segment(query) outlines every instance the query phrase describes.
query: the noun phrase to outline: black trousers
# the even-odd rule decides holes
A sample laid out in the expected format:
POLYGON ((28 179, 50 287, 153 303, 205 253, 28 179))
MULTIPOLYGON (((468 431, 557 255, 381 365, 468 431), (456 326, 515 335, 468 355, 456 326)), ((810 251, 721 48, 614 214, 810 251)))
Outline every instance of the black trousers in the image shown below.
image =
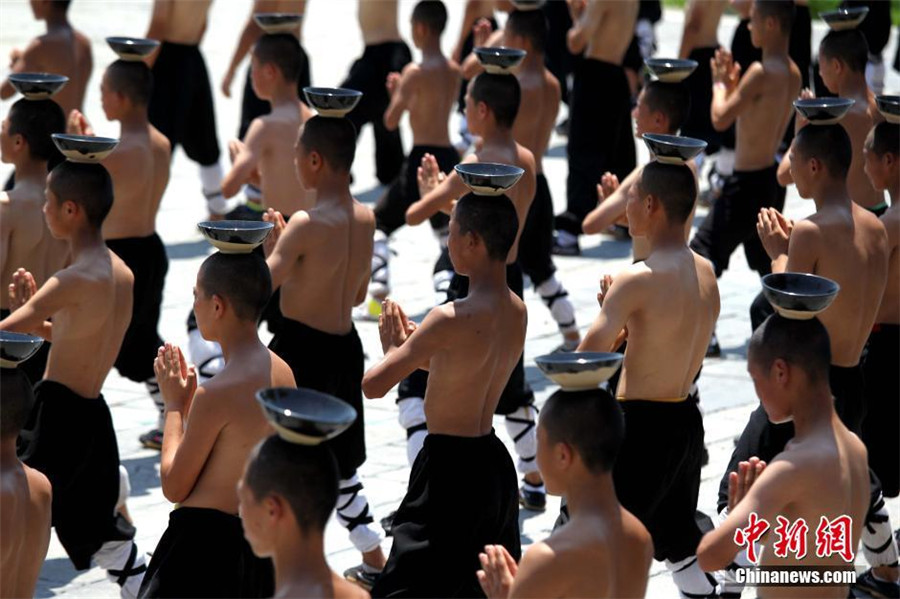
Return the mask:
POLYGON ((893 324, 877 324, 870 336, 863 364, 865 383, 865 403, 866 413, 862 425, 862 438, 868 450, 870 468, 875 472, 882 483, 884 496, 897 497, 900 492, 900 437, 897 430, 900 419, 900 380, 897 369, 900 359, 900 326, 893 324))
POLYGON ((721 144, 721 134, 714 129, 711 122, 710 107, 712 100, 712 75, 710 67, 710 61, 715 55, 716 47, 694 48, 689 55, 690 59, 697 61, 698 65, 696 70, 685 80, 690 96, 690 109, 687 117, 681 129, 681 135, 701 139, 707 142, 706 154, 713 154, 718 151, 721 144))
POLYGON ((552 257, 553 233, 553 207, 552 198, 546 178, 543 174, 538 174, 536 178, 536 193, 533 201, 529 209, 519 242, 518 261, 522 270, 529 278, 535 288, 553 276, 556 270, 552 257))

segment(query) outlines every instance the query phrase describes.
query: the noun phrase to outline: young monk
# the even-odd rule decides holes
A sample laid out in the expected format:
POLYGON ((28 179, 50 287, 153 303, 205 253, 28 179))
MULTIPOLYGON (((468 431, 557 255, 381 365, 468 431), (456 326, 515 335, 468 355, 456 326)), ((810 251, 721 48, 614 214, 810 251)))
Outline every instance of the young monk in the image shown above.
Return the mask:
MULTIPOLYGON (((13 188, 0 193, 0 285, 4 291, 13 281, 14 273, 20 267, 32 273, 37 286, 43 285, 47 279, 65 265, 69 252, 67 242, 53 237, 44 220, 43 209, 49 162, 57 163, 61 158, 51 139, 51 134, 65 132, 65 116, 57 103, 50 99, 37 101, 22 99, 12 105, 0 129, 0 161, 14 165, 16 174, 13 188)), ((50 344, 45 343, 32 358, 21 366, 33 383, 43 378, 50 344)), ((6 293, 0 293, 0 319, 10 315, 10 300, 6 293)))
POLYGON ((4 530, 0 545, 0 598, 34 597, 37 580, 49 546, 51 527, 51 484, 44 474, 22 463, 16 454, 17 437, 26 421, 34 400, 31 382, 22 370, 3 367, 0 371, 0 463, 0 525, 4 530))
MULTIPOLYGON (((163 242, 156 232, 156 216, 169 179, 171 147, 167 138, 149 123, 147 109, 153 86, 152 71, 142 62, 117 60, 106 69, 101 84, 101 102, 107 120, 120 122, 120 143, 104 162, 113 182, 115 201, 103 226, 103 232, 107 245, 131 270, 135 279, 132 317, 115 365, 121 375, 135 382, 144 384, 160 414, 157 426, 139 437, 145 447, 160 450, 165 419, 163 403, 153 369, 153 363, 159 347, 164 343, 158 332, 165 277, 168 271, 168 259, 163 242)), ((72 133, 91 134, 90 127, 79 111, 73 111, 69 124, 72 133)))
MULTIPOLYGON (((304 14, 307 0, 254 0, 252 8, 241 34, 225 75, 222 80, 220 88, 224 96, 230 99, 232 82, 239 66, 261 36, 263 32, 255 22, 254 15, 262 13, 275 13, 304 14)), ((262 99, 254 92, 251 77, 251 68, 248 68, 243 90, 240 123, 237 137, 243 141, 253 119, 270 113, 271 107, 269 101, 262 99)), ((308 57, 302 46, 302 22, 296 31, 292 33, 301 45, 301 67, 297 87, 299 95, 303 88, 310 85, 310 67, 308 57)))
POLYGON ((710 108, 713 127, 720 132, 736 122, 736 142, 734 171, 727 181, 721 195, 691 241, 690 248, 710 260, 718 277, 727 269, 732 252, 742 243, 749 266, 761 275, 770 273, 769 261, 755 233, 756 216, 761 208, 782 207, 784 198, 779 194, 776 173, 775 155, 792 113, 792 103, 799 93, 801 78, 799 71, 788 55, 788 45, 794 11, 794 3, 777 0, 755 0, 751 9, 750 31, 754 46, 762 49, 762 60, 751 64, 742 75, 729 52, 720 49, 711 65, 713 73, 713 100, 710 108))
MULTIPOLYGON (((390 292, 390 251, 388 244, 391 235, 405 224, 405 213, 409 206, 420 199, 417 177, 417 172, 425 153, 434 156, 442 173, 450 172, 459 161, 459 155, 450 143, 448 123, 456 98, 459 80, 459 66, 443 55, 440 42, 447 20, 446 6, 439 0, 422 0, 416 4, 411 17, 412 40, 415 46, 422 51, 422 62, 406 64, 401 74, 391 73, 386 82, 390 97, 390 103, 384 115, 384 126, 389 131, 396 131, 403 114, 408 111, 410 124, 413 134, 413 146, 399 176, 375 206, 376 227, 370 288, 372 299, 367 309, 369 315, 377 316, 382 302, 390 292)), ((446 260, 438 260, 434 269, 435 294, 444 294, 453 272, 446 260)), ((430 222, 442 248, 446 246, 448 217, 442 213, 431 216, 430 222)))
POLYGON ((694 175, 689 167, 651 162, 644 167, 639 180, 632 186, 627 205, 628 225, 636 235, 647 237, 650 252, 644 262, 635 263, 614 278, 605 278, 598 299, 603 303, 599 314, 578 351, 611 351, 618 347, 623 330, 627 329, 628 344, 616 394, 625 414, 626 436, 612 476, 620 503, 646 526, 653 539, 655 559, 665 562, 682 596, 706 596, 715 592, 715 581, 696 566, 695 550, 702 534, 695 521, 703 444, 703 422, 695 401, 689 395, 702 362, 720 307, 715 275, 708 261, 691 251, 685 244, 684 225, 694 206, 697 189, 694 175), (660 355, 669 357, 660 363, 660 355))
POLYGON ((236 486, 251 448, 272 431, 254 396, 259 388, 295 385, 289 366, 259 340, 256 324, 271 294, 271 281, 266 264, 259 254, 227 255, 217 252, 205 260, 198 273, 194 294, 194 311, 202 335, 221 344, 226 365, 218 374, 198 387, 195 367, 188 367, 179 347, 168 344, 160 348, 154 366, 166 408, 165 430, 160 465, 160 479, 165 497, 178 505, 171 513, 168 526, 154 552, 141 591, 141 597, 271 597, 274 586, 271 562, 254 556, 241 531, 236 486))
POLYGON ((616 400, 606 392, 597 390, 572 392, 558 391, 552 395, 542 409, 538 431, 538 462, 549 493, 566 497, 571 519, 544 541, 531 546, 518 566, 502 545, 489 545, 479 557, 483 570, 477 573, 484 593, 491 599, 523 597, 597 597, 642 598, 645 594, 654 550, 650 535, 638 519, 619 504, 613 485, 612 470, 625 435, 623 414, 616 400))
POLYGON ((371 526, 373 519, 357 471, 366 459, 364 419, 361 385, 364 367, 363 349, 351 317, 353 307, 365 300, 370 271, 375 218, 371 210, 354 199, 350 192, 350 172, 355 152, 356 131, 349 119, 315 116, 302 125, 295 150, 296 169, 302 186, 316 193, 316 205, 312 210, 295 212, 286 226, 281 213, 270 210, 266 219, 276 224, 268 260, 274 286, 281 289, 280 305, 284 318, 269 347, 289 364, 298 385, 341 398, 356 409, 358 417, 349 429, 327 444, 335 453, 341 477, 337 519, 348 531, 354 547, 362 553, 363 563, 343 573, 351 580, 369 588, 384 566, 385 558, 380 546, 382 535, 371 526))
MULTIPOLYGON (((521 179, 507 194, 516 209, 519 227, 516 239, 508 257, 507 277, 510 288, 521 298, 523 293, 523 281, 518 259, 520 238, 536 193, 536 166, 532 152, 514 140, 513 127, 519 111, 521 92, 517 78, 511 75, 483 73, 471 80, 466 97, 466 117, 470 132, 482 138, 481 148, 464 159, 463 163, 487 162, 516 165, 525 171, 521 179)), ((520 359, 497 404, 497 413, 504 416, 508 434, 514 441, 518 458, 517 469, 524 477, 521 493, 523 505, 538 512, 546 508, 546 494, 535 464, 536 444, 536 413, 533 394, 525 379, 523 363, 520 359)), ((422 163, 420 187, 427 193, 407 211, 407 223, 417 224, 438 211, 449 212, 455 199, 466 194, 469 190, 454 171, 438 184, 436 163, 433 158, 426 156, 422 163)), ((465 276, 456 274, 451 281, 449 299, 460 299, 466 296, 468 282, 465 276)), ((425 389, 420 389, 420 397, 426 397, 425 389)))
MULTIPOLYGON (((798 132, 791 146, 791 172, 801 198, 813 198, 817 211, 806 219, 792 223, 775 210, 762 210, 758 218, 758 234, 772 261, 772 272, 806 272, 826 277, 840 284, 840 291, 831 306, 818 317, 827 330, 831 345, 830 383, 837 414, 851 431, 858 435, 864 413, 864 380, 860 359, 880 305, 887 275, 887 235, 879 219, 850 200, 846 180, 852 160, 850 138, 841 125, 808 125, 798 132)), ((739 463, 754 457, 770 462, 794 435, 794 426, 791 422, 772 423, 762 406, 752 413, 732 455, 727 472, 735 471, 739 463)), ((867 560, 876 567, 875 573, 884 580, 897 577, 897 553, 877 479, 872 479, 871 508, 864 538, 867 560)), ((751 318, 757 326, 772 310, 760 294, 751 309, 751 318)), ((718 508, 721 512, 727 503, 727 473, 720 483, 718 508)))
MULTIPOLYGON (((47 72, 68 76, 69 82, 53 97, 67 116, 72 109, 82 110, 86 88, 93 66, 90 40, 69 23, 67 13, 71 0, 32 0, 30 3, 35 19, 46 21, 47 33, 36 38, 24 50, 14 49, 11 54, 10 72, 14 74, 25 72, 47 72)), ((15 94, 15 90, 7 78, 0 87, 0 99, 7 99, 15 94)))
POLYGON ((222 218, 231 208, 221 192, 223 173, 219 162, 220 150, 217 138, 213 98, 205 62, 199 46, 206 31, 208 12, 212 0, 154 0, 151 22, 145 37, 162 41, 160 48, 148 58, 148 63, 152 68, 155 83, 148 108, 150 122, 168 138, 173 150, 180 144, 189 158, 199 164, 202 189, 211 218, 222 218))
MULTIPOLYGON (((802 518, 808 527, 807 536, 812 538, 821 521, 847 516, 852 521, 846 542, 853 552, 858 545, 868 506, 868 478, 865 446, 846 427, 835 412, 829 385, 830 345, 827 330, 819 320, 790 320, 776 314, 767 319, 752 335, 748 349, 748 370, 763 407, 771 420, 793 419, 796 435, 772 461, 762 462, 756 457, 740 463, 738 469, 729 473, 728 516, 720 526, 704 536, 697 551, 697 559, 705 572, 725 568, 742 548, 735 541, 735 532, 747 526, 752 514, 776 527, 780 518, 785 518, 792 524, 802 518)), ((812 539, 805 557, 800 560, 794 552, 780 559, 773 548, 774 535, 771 530, 759 565, 773 567, 852 567, 837 553, 819 557, 812 539)), ((798 586, 758 587, 759 597, 830 597, 843 599, 848 596, 848 585, 836 586, 798 586)))
POLYGON ((251 80, 257 96, 271 103, 271 112, 254 119, 248 130, 244 141, 235 140, 230 143, 233 165, 222 182, 222 193, 227 199, 235 196, 243 186, 258 174, 261 194, 259 204, 247 203, 248 208, 256 210, 259 220, 267 207, 288 215, 311 208, 315 197, 305 192, 299 184, 293 164, 293 147, 299 126, 314 114, 300 100, 298 94, 298 81, 303 65, 303 54, 299 42, 292 34, 262 35, 253 47, 251 62, 251 80))
POLYGON ((593 206, 596 186, 603 172, 610 171, 622 179, 635 168, 635 152, 630 123, 631 94, 622 63, 633 36, 639 7, 637 1, 604 2, 597 0, 576 0, 569 3, 573 24, 567 35, 568 46, 573 55, 584 54, 583 59, 576 62, 570 108, 568 145, 567 210, 556 217, 555 227, 557 231, 555 252, 562 255, 579 255, 578 237, 581 233, 581 222, 593 206))
POLYGON ((451 217, 448 245, 455 272, 470 278, 468 296, 433 308, 417 328, 394 302, 386 300, 379 326, 385 358, 367 372, 362 384, 367 397, 383 397, 389 389, 417 368, 428 368, 430 382, 424 403, 428 434, 412 468, 408 490, 393 521, 394 541, 388 563, 373 590, 373 597, 479 597, 477 553, 488 543, 501 543, 516 561, 520 556, 515 471, 508 453, 491 428, 492 416, 524 346, 527 313, 523 302, 507 287, 506 264, 519 230, 515 206, 507 196, 483 197, 467 194, 455 203, 451 217))
POLYGON ((413 60, 410 51, 400 35, 398 27, 398 0, 386 0, 378 2, 358 1, 358 20, 365 48, 362 56, 354 62, 347 77, 340 87, 363 91, 363 96, 354 110, 348 116, 359 134, 364 125, 371 123, 375 140, 375 155, 376 177, 383 185, 388 185, 400 174, 404 157, 399 131, 387 129, 384 114, 392 100, 384 84, 391 73, 400 72, 413 60))
POLYGON ((242 524, 245 536, 257 556, 272 558, 275 572, 275 598, 316 597, 343 599, 365 599, 370 596, 367 592, 334 573, 327 564, 324 552, 325 527, 337 503, 339 474, 333 453, 326 447, 294 444, 273 435, 261 442, 251 453, 238 488, 242 524))
MULTIPOLYGON (((865 38, 858 29, 840 31, 831 31, 823 39, 819 47, 819 73, 828 90, 841 97, 854 100, 854 104, 840 122, 850 137, 853 157, 847 177, 847 187, 851 200, 877 215, 881 215, 887 208, 883 190, 876 190, 864 171, 865 162, 863 150, 866 138, 875 123, 882 119, 875 106, 874 96, 867 84, 865 75, 868 50, 865 38)), ((789 157, 782 161, 779 171, 779 182, 783 185, 791 184, 789 157)))
POLYGON ((682 129, 683 135, 704 140, 708 144, 705 151, 707 155, 715 154, 720 146, 720 133, 713 128, 710 112, 707 108, 712 103, 712 79, 711 64, 719 47, 717 31, 721 17, 728 5, 725 0, 691 0, 685 11, 684 24, 678 57, 682 59, 691 59, 697 61, 697 68, 685 81, 690 91, 690 105, 697 108, 688 113, 682 129))
POLYGON ((128 267, 103 243, 102 224, 114 201, 111 177, 102 165, 65 162, 53 169, 48 178, 44 214, 52 236, 68 241, 72 263, 51 277, 39 290, 31 273, 17 270, 10 292, 12 314, 0 322, 0 329, 35 334, 53 342, 44 379, 35 386, 35 404, 21 435, 20 455, 24 463, 44 473, 53 485, 52 521, 61 543, 78 571, 89 568, 92 561, 107 571, 108 578, 120 585, 122 597, 135 598, 145 570, 144 558, 133 541, 136 529, 116 510, 120 501, 120 468, 118 448, 110 412, 100 390, 116 358, 132 315, 133 277, 128 267))
MULTIPOLYGON (((513 128, 514 139, 533 153, 536 167, 536 194, 523 226, 518 262, 547 307, 560 330, 564 340, 559 350, 572 351, 580 341, 574 307, 568 297, 568 293, 555 276, 556 269, 552 257, 553 235, 553 204, 548 183, 543 173, 543 156, 547 149, 555 125, 561 98, 560 84, 555 77, 545 66, 545 44, 547 36, 547 21, 540 10, 513 10, 509 14, 504 30, 495 31, 484 45, 476 39, 476 45, 503 46, 525 50, 527 54, 516 72, 521 91, 520 109, 513 128)), ((466 66, 472 65, 470 77, 483 70, 474 54, 466 60, 466 66)))

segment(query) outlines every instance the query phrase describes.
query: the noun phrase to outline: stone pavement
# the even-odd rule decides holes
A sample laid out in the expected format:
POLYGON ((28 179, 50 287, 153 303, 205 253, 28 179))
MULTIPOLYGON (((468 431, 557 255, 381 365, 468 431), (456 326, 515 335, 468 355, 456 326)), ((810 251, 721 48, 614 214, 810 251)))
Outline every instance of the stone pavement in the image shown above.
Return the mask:
MULTIPOLYGON (((722 307, 718 330, 723 356, 705 362, 700 384, 710 462, 703 472, 699 508, 714 514, 717 486, 733 447, 732 440, 739 433, 757 401, 745 369, 746 345, 750 331, 747 308, 760 287, 756 275, 747 268, 742 252, 737 252, 720 284, 722 307)), ((206 216, 195 166, 179 151, 174 159, 171 180, 161 208, 157 227, 171 259, 160 329, 165 339, 183 346, 186 341, 185 321, 191 304, 191 291, 199 264, 210 251, 194 226, 206 216)), ((129 508, 137 527, 140 550, 152 552, 166 525, 171 505, 161 494, 157 452, 141 448, 136 437, 156 423, 156 414, 143 387, 112 372, 102 390, 113 412, 122 460, 130 474, 132 486, 129 508)), ((396 507, 404 493, 408 475, 404 431, 398 426, 394 393, 366 404, 368 460, 360 472, 377 520, 396 507)), ((98 88, 102 71, 115 57, 102 40, 109 35, 143 36, 149 21, 151 2, 78 1, 72 4, 72 22, 93 40, 95 67, 86 102, 86 114, 99 135, 117 135, 117 126, 106 122, 100 109, 98 88)), ((314 83, 318 85, 338 85, 362 49, 355 17, 356 4, 348 0, 309 3, 303 41, 311 59, 314 83)), ((245 64, 236 79, 230 100, 217 89, 251 5, 247 0, 214 2, 204 48, 215 90, 219 137, 223 144, 236 133, 245 64)), ((576 305, 579 323, 584 330, 598 312, 595 297, 601 275, 616 272, 630 261, 630 245, 597 236, 585 238, 583 258, 556 258, 560 277, 576 305)), ((391 246, 398 254, 392 265, 394 296, 410 313, 421 317, 432 305, 431 269, 438 249, 427 226, 399 230, 391 246)), ((38 585, 37 596, 116 597, 119 590, 97 569, 76 573, 54 536, 38 585)), ((525 350, 527 376, 541 405, 554 388, 533 365, 533 358, 553 349, 560 341, 553 321, 535 293, 526 291, 530 323, 525 350)), ((32 19, 27 1, 0 0, 0 57, 22 46, 44 29, 32 19)), ((365 130, 357 151, 354 193, 363 201, 373 203, 382 191, 374 177, 372 136, 365 130)), ((544 165, 558 212, 565 206, 565 139, 554 136, 544 165)), ((330 564, 338 572, 360 561, 344 530, 334 522, 328 526, 326 545, 330 564)), ((525 546, 548 535, 558 510, 558 500, 552 497, 545 514, 521 512, 522 540, 525 546)), ((659 56, 674 56, 677 50, 683 19, 681 11, 667 10, 658 29, 659 56)), ((676 589, 662 563, 654 563, 647 597, 677 596, 676 589)), ((357 323, 370 364, 382 355, 375 323, 357 323)), ((443 45, 449 51, 460 25, 462 2, 448 2, 450 17, 443 45)), ((792 187, 788 193, 787 214, 794 219, 811 212, 813 204, 800 200, 792 187)), ((408 18, 415 0, 401 0, 401 32, 409 39, 408 18)), ((728 45, 737 20, 726 16, 720 26, 720 41, 728 45)), ((900 505, 895 499, 888 502, 895 527, 900 521, 900 505)), ((900 76, 889 70, 887 90, 900 90, 900 76)), ((897 40, 894 30, 884 56, 892 56, 897 40)), ((825 34, 822 24, 814 25, 814 45, 825 34)), ((501 419, 495 422, 500 437, 509 443, 501 419)), ((410 132, 404 127, 405 148, 410 148, 410 132)), ((0 175, 5 181, 10 169, 3 164, 0 175)), ((640 156, 646 160, 646 151, 640 143, 640 156)), ((434 564, 435 575, 440 576, 440 564, 434 564)))

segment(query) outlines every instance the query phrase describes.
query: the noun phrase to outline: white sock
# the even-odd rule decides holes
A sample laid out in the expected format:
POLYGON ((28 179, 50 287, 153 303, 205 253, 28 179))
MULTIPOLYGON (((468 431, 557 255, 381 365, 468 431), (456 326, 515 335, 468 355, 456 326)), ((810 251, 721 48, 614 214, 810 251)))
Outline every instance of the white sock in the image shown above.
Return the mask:
POLYGON ((398 419, 400 424, 407 432, 407 450, 408 462, 411 467, 423 446, 424 441, 428 433, 426 423, 424 408, 424 399, 419 397, 407 397, 398 401, 398 419))
POLYGON ((684 598, 710 596, 716 594, 716 582, 714 577, 710 574, 703 572, 698 563, 696 556, 691 556, 677 562, 665 559, 665 564, 672 576, 673 581, 679 589, 680 596, 684 598))
POLYGON ((350 534, 350 539, 355 548, 363 554, 373 550, 379 546, 383 536, 371 526, 374 519, 370 511, 367 499, 363 492, 363 486, 355 473, 351 478, 340 480, 339 485, 339 493, 336 510, 337 520, 343 527, 347 528, 350 534))
POLYGON ((566 334, 577 331, 576 319, 574 306, 568 296, 568 293, 562 285, 556 278, 554 274, 534 289, 540 296, 543 302, 548 308, 554 320, 563 334, 566 334))
POLYGON ((536 457, 537 446, 536 429, 536 417, 537 409, 529 405, 520 408, 504 417, 507 432, 514 442, 515 450, 518 457, 517 470, 523 474, 538 472, 536 457))
POLYGON ((388 245, 389 237, 383 232, 376 229, 374 237, 373 254, 371 260, 371 274, 369 288, 369 293, 374 297, 383 298, 388 296, 390 292, 390 250, 388 245))
POLYGON ((104 543, 98 551, 93 555, 93 559, 98 566, 107 571, 107 578, 120 585, 120 594, 123 599, 136 599, 146 568, 145 555, 138 550, 136 544, 131 540, 127 541, 112 541, 104 543))

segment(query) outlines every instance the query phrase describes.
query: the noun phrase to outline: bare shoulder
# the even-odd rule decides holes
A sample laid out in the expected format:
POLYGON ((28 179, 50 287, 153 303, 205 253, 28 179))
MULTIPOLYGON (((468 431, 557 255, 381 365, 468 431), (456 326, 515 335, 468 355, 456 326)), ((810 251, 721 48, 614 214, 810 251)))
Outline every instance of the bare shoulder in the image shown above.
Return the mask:
POLYGON ((52 487, 50 481, 42 472, 24 465, 23 465, 27 480, 32 504, 49 509, 52 497, 52 487))
POLYGON ((544 84, 545 92, 549 100, 556 98, 558 102, 561 97, 561 86, 558 80, 548 69, 544 69, 544 84))
POLYGON ((79 31, 73 28, 73 32, 76 43, 89 51, 91 50, 91 44, 90 40, 86 35, 79 31))
POLYGON ((639 557, 646 560, 648 565, 653 556, 653 545, 652 538, 646 528, 637 517, 623 507, 620 509, 621 517, 623 536, 633 550, 638 550, 634 557, 639 557))
POLYGON ((117 284, 122 285, 133 285, 134 280, 134 276, 131 270, 120 257, 111 250, 108 249, 111 261, 113 277, 117 284))
POLYGON ((333 575, 334 597, 336 599, 370 599, 370 593, 355 584, 346 581, 346 580, 333 575))
POLYGON ((408 82, 418 78, 422 71, 421 65, 413 61, 404 66, 401 72, 401 76, 408 82))
POLYGON ((295 381, 292 370, 285 361, 272 351, 267 349, 272 365, 271 373, 272 375, 272 384, 276 386, 291 386, 295 385, 295 381))
POLYGON ((892 247, 896 246, 900 241, 900 205, 895 205, 888 209, 880 218, 889 239, 892 247))
POLYGON ((375 224, 375 215, 373 209, 354 198, 354 216, 357 220, 359 222, 367 226, 371 226, 374 231, 375 224))
POLYGON ((171 144, 167 137, 152 125, 148 125, 149 134, 151 142, 151 146, 156 156, 163 156, 168 160, 171 154, 171 144))
POLYGON ((533 172, 535 169, 535 161, 533 153, 529 149, 522 145, 517 143, 518 161, 521 167, 528 171, 533 172))

